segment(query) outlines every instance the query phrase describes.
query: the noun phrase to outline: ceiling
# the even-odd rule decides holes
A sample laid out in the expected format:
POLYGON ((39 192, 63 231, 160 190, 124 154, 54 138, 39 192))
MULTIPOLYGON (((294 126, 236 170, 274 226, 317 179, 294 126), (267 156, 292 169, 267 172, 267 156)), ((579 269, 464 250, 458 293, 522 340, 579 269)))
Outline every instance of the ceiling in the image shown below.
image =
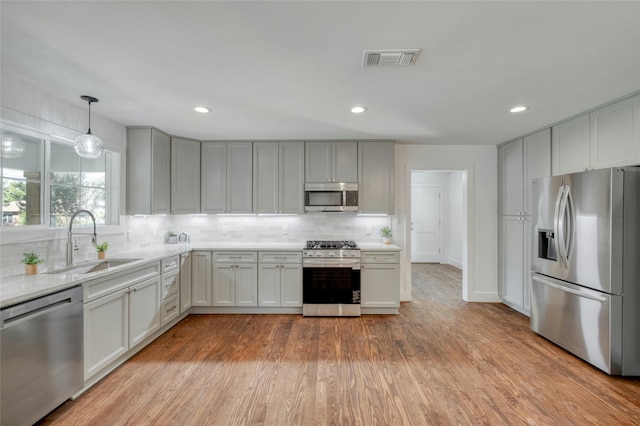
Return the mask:
POLYGON ((1 72, 13 74, 54 95, 82 107, 81 95, 93 95, 101 100, 91 111, 125 125, 152 125, 175 135, 205 140, 318 139, 393 139, 401 142, 427 144, 499 144, 640 89, 640 2, 437 1, 286 1, 228 2, 206 1, 61 1, 1 1, 1 72), (422 48, 416 64, 408 67, 362 68, 363 50, 422 48), (529 111, 513 115, 508 109, 519 104, 529 105, 529 111), (353 105, 364 105, 369 109, 359 116, 349 112, 353 105), (192 109, 199 104, 212 108, 209 114, 197 114, 192 109))

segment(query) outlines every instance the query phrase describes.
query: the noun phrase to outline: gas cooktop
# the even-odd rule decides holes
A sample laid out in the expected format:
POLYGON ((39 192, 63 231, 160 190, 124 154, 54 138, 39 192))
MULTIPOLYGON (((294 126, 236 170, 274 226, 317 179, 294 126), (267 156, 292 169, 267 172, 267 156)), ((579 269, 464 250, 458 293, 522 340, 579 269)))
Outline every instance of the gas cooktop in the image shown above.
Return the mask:
POLYGON ((339 250, 359 250, 356 243, 353 241, 307 241, 305 248, 307 250, 332 250, 330 249, 339 250))

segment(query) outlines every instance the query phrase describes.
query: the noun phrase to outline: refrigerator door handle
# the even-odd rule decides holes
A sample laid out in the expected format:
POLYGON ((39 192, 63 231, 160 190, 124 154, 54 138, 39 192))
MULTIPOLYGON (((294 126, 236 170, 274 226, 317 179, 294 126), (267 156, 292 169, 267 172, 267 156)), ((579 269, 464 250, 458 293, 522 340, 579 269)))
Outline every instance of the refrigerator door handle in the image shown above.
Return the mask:
POLYGON ((557 289, 562 291, 582 297, 586 298, 603 303, 607 302, 606 298, 594 295, 567 287, 559 284, 554 283, 548 280, 543 279, 536 275, 533 275, 531 279, 540 283, 557 289))
POLYGON ((564 206, 565 194, 565 187, 564 185, 559 188, 556 200, 554 215, 554 234, 556 238, 554 240, 555 247, 560 261, 561 267, 567 266, 565 249, 566 249, 564 236, 565 232, 564 212, 565 204, 564 206))
POLYGON ((571 193, 571 188, 567 185, 565 192, 565 206, 563 214, 566 220, 566 229, 567 227, 566 238, 564 236, 563 238, 565 246, 564 252, 565 254, 565 262, 568 268, 569 264, 569 258, 571 254, 573 247, 573 243, 575 230, 573 218, 574 216, 574 208, 573 199, 571 193))

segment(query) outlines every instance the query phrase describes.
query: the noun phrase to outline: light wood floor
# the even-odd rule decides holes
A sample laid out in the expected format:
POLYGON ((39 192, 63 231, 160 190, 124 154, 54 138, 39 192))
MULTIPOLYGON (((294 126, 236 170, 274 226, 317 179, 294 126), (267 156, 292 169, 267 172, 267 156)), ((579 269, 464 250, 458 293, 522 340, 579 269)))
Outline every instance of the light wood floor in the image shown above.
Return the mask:
POLYGON ((441 425, 452 424, 623 425, 640 424, 640 380, 607 376, 530 331, 526 317, 501 304, 464 303, 461 299, 461 272, 447 265, 416 264, 413 268, 413 302, 403 304, 398 316, 364 316, 360 318, 306 318, 296 315, 193 315, 188 317, 76 400, 68 402, 46 418, 41 424, 72 425, 254 425, 441 425))

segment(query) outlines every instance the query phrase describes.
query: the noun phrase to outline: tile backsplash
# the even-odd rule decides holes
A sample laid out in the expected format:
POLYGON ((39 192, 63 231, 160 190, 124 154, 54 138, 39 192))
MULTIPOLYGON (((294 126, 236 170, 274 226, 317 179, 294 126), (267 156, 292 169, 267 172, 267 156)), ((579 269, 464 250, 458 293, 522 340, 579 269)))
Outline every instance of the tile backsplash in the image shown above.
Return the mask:
MULTIPOLYGON (((211 215, 201 216, 195 215, 173 216, 121 217, 121 225, 116 233, 105 234, 98 229, 98 243, 109 241, 109 254, 165 243, 168 232, 189 234, 190 242, 303 242, 307 240, 353 240, 359 242, 381 242, 380 228, 387 226, 392 227, 392 217, 366 216, 337 213, 313 213, 299 216, 222 216, 211 215)), ((21 262, 23 252, 36 252, 46 261, 41 267, 42 271, 66 265, 66 233, 57 232, 57 239, 32 241, 0 245, 0 276, 16 275, 24 273, 24 266, 21 262)), ((78 245, 78 250, 74 251, 74 263, 96 259, 96 251, 91 245, 91 238, 80 233, 91 232, 88 227, 73 228, 78 234, 74 236, 74 244, 78 245)))

